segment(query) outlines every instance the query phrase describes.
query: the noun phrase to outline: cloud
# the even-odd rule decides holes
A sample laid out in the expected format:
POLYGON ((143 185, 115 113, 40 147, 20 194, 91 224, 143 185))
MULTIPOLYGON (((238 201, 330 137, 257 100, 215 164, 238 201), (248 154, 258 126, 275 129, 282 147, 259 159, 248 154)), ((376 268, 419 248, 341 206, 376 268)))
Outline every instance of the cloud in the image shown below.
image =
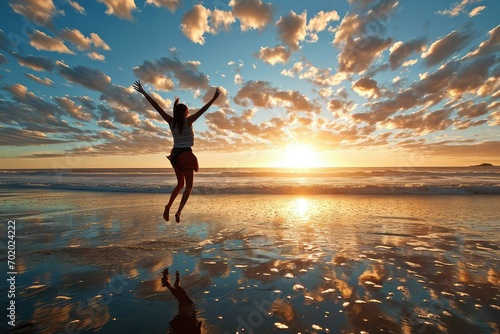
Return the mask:
POLYGON ((292 51, 296 51, 300 49, 299 42, 303 40, 306 36, 306 27, 307 13, 305 10, 302 14, 298 15, 294 12, 290 10, 290 13, 284 17, 280 17, 276 24, 278 32, 278 36, 292 51))
POLYGON ((342 81, 346 79, 345 73, 337 73, 333 74, 330 68, 325 69, 323 68, 318 68, 309 64, 307 70, 300 74, 299 79, 306 79, 318 86, 325 87, 331 87, 339 85, 342 81))
POLYGON ((183 15, 181 26, 182 33, 193 42, 202 45, 205 43, 204 33, 210 33, 214 35, 218 33, 220 29, 229 30, 231 25, 235 22, 235 20, 231 12, 223 11, 217 9, 213 11, 198 3, 183 15))
POLYGON ((458 116, 461 117, 470 118, 474 118, 482 116, 488 113, 489 112, 488 103, 483 101, 475 105, 472 101, 468 100, 460 103, 458 105, 454 106, 454 108, 459 110, 458 112, 458 116))
POLYGON ((468 53, 465 57, 475 57, 479 56, 493 53, 500 52, 500 24, 488 32, 489 36, 488 40, 482 42, 477 49, 472 52, 468 53))
POLYGON ((425 134, 431 132, 440 131, 444 130, 454 123, 452 120, 447 117, 453 112, 449 109, 441 109, 432 112, 428 112, 424 109, 410 114, 399 115, 389 118, 383 123, 390 128, 406 129, 410 129, 419 134, 425 134))
POLYGON ((38 50, 51 51, 61 53, 74 54, 74 52, 67 48, 67 47, 61 40, 48 36, 44 33, 36 29, 32 34, 29 35, 30 39, 30 45, 38 50))
POLYGON ((242 84, 243 82, 243 78, 238 72, 236 75, 235 73, 234 79, 234 83, 238 85, 242 84))
POLYGON ((417 148, 420 153, 429 156, 452 157, 456 157, 468 159, 471 159, 475 161, 484 157, 488 158, 497 157, 500 150, 500 141, 471 142, 465 141, 467 142, 441 142, 429 143, 424 145, 420 144, 409 147, 414 149, 417 148))
POLYGON ((51 22, 52 18, 57 14, 56 8, 52 0, 38 1, 40 0, 17 0, 9 3, 9 5, 14 11, 14 12, 23 16, 32 22, 34 22, 39 26, 43 26, 47 25, 51 26, 51 22))
POLYGON ((110 50, 110 48, 96 33, 91 33, 90 37, 85 37, 79 30, 75 29, 70 29, 66 28, 61 31, 60 36, 65 40, 70 42, 74 44, 81 50, 90 50, 92 47, 101 48, 105 50, 110 50))
POLYGON ((86 133, 86 130, 71 126, 68 122, 62 119, 64 113, 61 108, 57 105, 37 96, 32 92, 30 92, 26 86, 19 84, 1 87, 3 90, 9 93, 13 102, 6 101, 0 99, 0 122, 4 124, 11 124, 24 129, 32 131, 38 131, 47 134, 63 135, 69 133, 77 134, 86 133))
POLYGON ((428 67, 431 67, 439 64, 443 61, 447 59, 456 52, 462 49, 473 37, 471 33, 467 31, 457 31, 453 31, 443 38, 438 40, 431 44, 427 51, 422 54, 422 58, 424 58, 428 67))
POLYGON ((469 17, 473 17, 479 15, 481 11, 482 11, 488 7, 485 6, 479 6, 475 8, 469 13, 469 17))
POLYGON ((76 11, 81 14, 86 15, 86 11, 84 7, 81 6, 78 2, 70 0, 66 0, 69 5, 76 11))
POLYGON ((334 10, 333 11, 327 12, 321 11, 317 13, 314 17, 310 19, 307 25, 307 30, 309 31, 316 32, 320 32, 326 29, 328 25, 331 21, 339 21, 340 17, 337 12, 334 10))
POLYGON ((276 46, 275 48, 263 47, 260 48, 259 52, 255 55, 259 58, 265 62, 270 64, 274 66, 275 64, 280 63, 287 63, 290 57, 290 53, 285 47, 281 46, 276 46))
POLYGON ((274 99, 280 101, 279 105, 283 105, 288 109, 294 111, 315 112, 319 112, 319 108, 311 102, 309 98, 297 91, 277 91, 273 96, 274 99))
POLYGON ((420 106, 430 106, 435 105, 447 99, 456 99, 466 93, 479 94, 484 90, 490 92, 495 90, 496 85, 487 79, 490 75, 489 72, 495 65, 495 55, 491 55, 483 57, 474 58, 467 61, 457 60, 449 62, 397 94, 392 98, 382 101, 376 101, 370 104, 370 112, 358 113, 352 115, 353 120, 366 122, 372 125, 382 121, 399 111, 408 110, 420 106))
POLYGON ((87 57, 88 57, 93 60, 105 61, 105 56, 96 52, 92 51, 92 52, 87 53, 87 57))
POLYGON ((83 107, 79 106, 73 101, 66 97, 55 97, 54 99, 58 105, 72 117, 78 120, 88 122, 92 120, 92 118, 91 114, 85 112, 83 107))
POLYGON ((285 69, 281 71, 281 74, 285 76, 292 77, 292 78, 303 70, 304 66, 302 62, 297 62, 293 65, 292 69, 287 70, 285 69))
POLYGON ((100 126, 104 128, 114 130, 118 130, 119 128, 114 125, 110 120, 100 120, 96 123, 100 126))
POLYGON ((206 8, 201 4, 197 4, 184 14, 181 25, 181 29, 183 34, 189 39, 194 42, 202 45, 205 43, 205 39, 203 35, 211 30, 208 23, 208 19, 210 15, 210 10, 206 8))
POLYGON ((101 92, 105 92, 109 87, 111 82, 111 78, 98 69, 94 69, 81 65, 74 67, 70 67, 65 64, 61 62, 57 62, 57 69, 59 74, 63 77, 69 82, 79 84, 87 88, 101 92))
POLYGON ((251 103, 256 107, 270 109, 276 106, 284 107, 292 111, 319 112, 319 107, 313 104, 308 98, 297 91, 287 90, 289 91, 283 91, 271 86, 271 82, 261 81, 248 81, 238 92, 234 98, 235 103, 244 107, 248 107, 251 103))
POLYGON ((209 131, 198 134, 202 136, 197 141, 197 147, 206 150, 214 151, 235 152, 248 149, 254 149, 257 145, 262 148, 271 148, 275 147, 276 143, 282 141, 288 137, 285 131, 288 121, 284 119, 276 117, 268 121, 257 124, 252 123, 250 120, 255 112, 254 110, 247 110, 243 115, 237 116, 231 109, 225 109, 212 112, 205 116, 209 131))
POLYGON ((175 12, 175 11, 180 5, 180 0, 147 0, 146 3, 154 5, 158 7, 164 7, 171 11, 171 12, 175 12))
POLYGON ((271 4, 264 3, 260 0, 231 0, 228 5, 232 7, 232 12, 235 18, 239 19, 242 31, 253 30, 251 29, 262 30, 273 21, 273 8, 271 4))
POLYGON ((51 138, 46 136, 43 132, 31 130, 14 128, 12 127, 4 127, 0 126, 0 129, 2 133, 2 136, 0 136, 0 146, 36 146, 52 144, 56 144, 68 142, 68 140, 64 140, 51 138))
POLYGON ((224 31, 229 31, 232 24, 236 21, 232 13, 230 12, 216 9, 210 12, 210 18, 209 22, 211 29, 211 34, 215 34, 221 29, 226 30, 224 31))
POLYGON ((54 63, 49 58, 42 56, 23 56, 18 54, 14 54, 14 56, 17 60, 20 65, 23 66, 30 68, 36 71, 44 71, 51 72, 54 67, 54 63))
POLYGON ((346 15, 335 32, 334 45, 342 50, 338 56, 339 71, 350 73, 359 73, 364 71, 380 56, 382 52, 392 44, 392 37, 384 38, 382 36, 386 29, 387 23, 391 17, 397 14, 398 6, 398 1, 393 0, 376 2, 365 15, 353 13, 346 15))
POLYGON ((339 70, 342 72, 353 73, 359 73, 367 70, 376 58, 388 47, 392 44, 392 38, 383 39, 378 37, 368 37, 364 39, 348 40, 342 51, 338 56, 339 66, 339 70))
POLYGON ((426 46, 425 43, 425 38, 418 39, 414 39, 404 43, 400 41, 393 44, 390 50, 389 60, 392 71, 393 70, 403 65, 406 59, 411 55, 415 53, 419 53, 425 51, 426 46))
POLYGON ((247 81, 243 87, 239 89, 237 93, 234 98, 235 103, 244 107, 249 107, 249 100, 255 107, 270 108, 272 104, 270 103, 272 95, 276 93, 278 90, 272 87, 270 82, 264 81, 247 81))
POLYGON ((98 0, 98 2, 103 3, 107 7, 106 14, 111 15, 115 15, 123 19, 132 20, 133 18, 131 12, 137 9, 134 0, 98 0))
POLYGON ((370 98, 378 97, 382 94, 381 93, 379 89, 375 80, 365 77, 363 77, 355 82, 352 87, 354 91, 358 93, 359 95, 370 98))
POLYGON ((453 17, 460 15, 464 11, 466 6, 473 3, 478 2, 478 0, 463 0, 459 3, 454 3, 452 8, 451 9, 443 10, 438 11, 438 14, 443 15, 445 15, 453 17))
POLYGON ((47 78, 42 79, 32 74, 26 73, 25 76, 43 85, 48 86, 52 86, 53 81, 47 78))
POLYGON ((175 85, 171 77, 175 77, 178 81, 179 87, 185 89, 209 89, 209 81, 208 76, 198 71, 199 62, 190 61, 184 62, 176 58, 170 58, 164 57, 156 61, 146 61, 142 64, 134 68, 133 71, 137 78, 151 84, 157 89, 165 90, 169 91, 173 89, 175 85))

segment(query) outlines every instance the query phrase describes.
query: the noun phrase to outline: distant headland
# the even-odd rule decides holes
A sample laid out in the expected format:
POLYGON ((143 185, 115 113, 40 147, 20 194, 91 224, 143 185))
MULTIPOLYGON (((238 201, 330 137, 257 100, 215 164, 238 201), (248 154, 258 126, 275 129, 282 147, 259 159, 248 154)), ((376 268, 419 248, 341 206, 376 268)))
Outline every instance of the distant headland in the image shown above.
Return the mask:
POLYGON ((478 165, 472 165, 469 167, 493 167, 495 166, 490 163, 482 163, 478 165))

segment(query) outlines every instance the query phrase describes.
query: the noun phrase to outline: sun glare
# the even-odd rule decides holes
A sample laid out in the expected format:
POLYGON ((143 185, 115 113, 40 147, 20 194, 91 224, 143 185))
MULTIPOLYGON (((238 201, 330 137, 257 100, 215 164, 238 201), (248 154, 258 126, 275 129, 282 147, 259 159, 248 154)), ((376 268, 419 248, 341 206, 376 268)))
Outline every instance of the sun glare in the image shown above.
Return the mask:
POLYGON ((277 163, 278 167, 289 168, 307 168, 324 167, 325 165, 323 161, 319 155, 311 146, 303 144, 291 144, 284 149, 280 159, 277 163))

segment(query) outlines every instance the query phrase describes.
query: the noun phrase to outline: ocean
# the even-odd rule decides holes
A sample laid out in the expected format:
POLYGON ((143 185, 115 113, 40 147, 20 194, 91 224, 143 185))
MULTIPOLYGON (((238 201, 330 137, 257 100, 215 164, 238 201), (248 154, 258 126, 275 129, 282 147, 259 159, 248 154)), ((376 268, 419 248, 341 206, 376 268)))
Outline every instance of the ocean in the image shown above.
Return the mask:
MULTIPOLYGON (((500 167, 430 167, 390 168, 328 168, 301 170, 295 169, 247 168, 228 169, 224 168, 205 168, 196 173, 194 194, 306 194, 395 195, 401 194, 424 195, 451 195, 500 194, 500 167)), ((177 183, 172 169, 162 168, 153 168, 135 169, 121 168, 119 169, 41 169, 1 170, 0 175, 0 186, 7 189, 30 189, 81 190, 103 192, 169 193, 177 183)))

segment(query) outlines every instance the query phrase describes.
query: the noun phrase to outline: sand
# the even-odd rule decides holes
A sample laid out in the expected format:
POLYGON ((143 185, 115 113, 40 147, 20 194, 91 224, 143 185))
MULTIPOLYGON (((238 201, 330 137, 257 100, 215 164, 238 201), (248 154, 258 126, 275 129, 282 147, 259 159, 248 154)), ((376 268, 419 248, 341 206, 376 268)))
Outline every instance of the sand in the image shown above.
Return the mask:
MULTIPOLYGON (((499 277, 500 196, 455 196, 203 195, 192 196, 184 211, 181 224, 163 222, 162 216, 165 194, 91 193, 93 192, 3 190, 0 208, 3 221, 16 219, 17 310, 17 331, 45 333, 99 332, 104 333, 163 333, 167 332, 242 333, 498 333, 500 314, 499 277), (170 267, 172 285, 177 269, 180 274, 180 285, 195 305, 189 311, 161 284, 162 270, 170 267)), ((2 290, 2 306, 7 304, 7 290, 2 290)), ((0 331, 11 329, 4 320, 0 331)), ((6 242, 1 253, 6 263, 6 242)))

